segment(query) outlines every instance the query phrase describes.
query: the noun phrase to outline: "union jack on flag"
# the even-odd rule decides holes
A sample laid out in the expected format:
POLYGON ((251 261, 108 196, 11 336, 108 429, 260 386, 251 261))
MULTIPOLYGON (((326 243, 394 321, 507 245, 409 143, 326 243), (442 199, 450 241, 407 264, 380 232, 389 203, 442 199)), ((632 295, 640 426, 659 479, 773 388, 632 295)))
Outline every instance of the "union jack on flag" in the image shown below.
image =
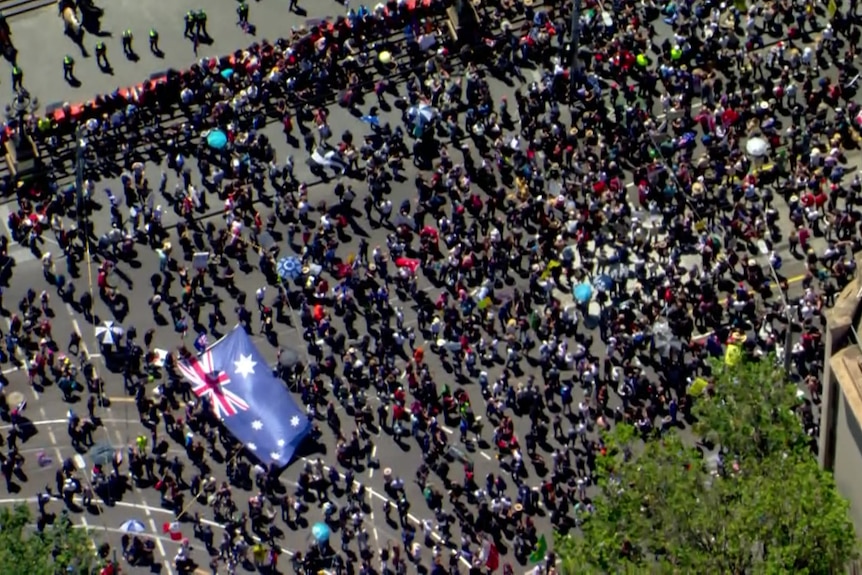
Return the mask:
POLYGON ((290 462, 296 449, 311 430, 311 425, 303 410, 299 407, 282 381, 274 376, 271 368, 243 328, 239 326, 210 346, 198 357, 190 358, 177 364, 181 374, 189 381, 196 396, 209 402, 214 413, 230 433, 245 446, 248 453, 266 465, 285 466, 290 462))
POLYGON ((245 400, 229 390, 224 388, 232 382, 227 372, 214 369, 212 351, 207 351, 198 358, 193 358, 178 364, 179 368, 184 375, 192 383, 192 390, 196 396, 209 401, 215 415, 222 419, 234 416, 240 411, 247 411, 249 407, 245 400))

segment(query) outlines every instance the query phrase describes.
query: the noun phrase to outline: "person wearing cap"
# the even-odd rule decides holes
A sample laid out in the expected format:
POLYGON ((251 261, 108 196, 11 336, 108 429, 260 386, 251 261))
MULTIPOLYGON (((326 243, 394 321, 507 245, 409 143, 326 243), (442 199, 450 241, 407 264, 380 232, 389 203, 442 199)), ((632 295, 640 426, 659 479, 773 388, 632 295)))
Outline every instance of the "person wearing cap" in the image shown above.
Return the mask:
POLYGON ((95 47, 96 62, 98 66, 102 69, 106 69, 110 67, 109 62, 107 56, 107 51, 105 43, 99 40, 95 47))
POLYGON ((153 54, 159 54, 161 51, 158 44, 159 40, 159 35, 157 30, 152 27, 149 31, 149 43, 150 49, 153 54))
POLYGON ((12 87, 13 91, 23 90, 23 71, 17 64, 13 64, 11 75, 12 79, 12 87))
POLYGON ((74 59, 68 54, 64 57, 63 61, 64 79, 72 83, 75 79, 74 74, 74 59))
POLYGON ((125 29, 122 34, 122 45, 124 53, 128 56, 133 56, 134 52, 132 44, 133 38, 133 32, 129 29, 125 29))

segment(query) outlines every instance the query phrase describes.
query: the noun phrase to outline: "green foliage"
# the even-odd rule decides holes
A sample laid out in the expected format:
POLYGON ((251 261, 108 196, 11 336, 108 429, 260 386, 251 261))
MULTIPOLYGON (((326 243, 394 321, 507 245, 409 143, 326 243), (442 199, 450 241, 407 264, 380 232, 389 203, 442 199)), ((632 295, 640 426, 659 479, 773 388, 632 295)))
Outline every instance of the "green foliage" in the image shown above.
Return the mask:
POLYGON ((28 507, 22 504, 12 508, 6 507, 0 510, 0 571, 4 575, 54 575, 65 574, 68 566, 72 566, 75 573, 88 574, 96 563, 90 535, 83 529, 75 529, 65 517, 58 517, 54 524, 47 526, 41 534, 34 529, 34 519, 28 507))
POLYGON ((621 425, 606 435, 607 454, 598 459, 600 496, 595 501, 596 510, 582 525, 582 535, 555 536, 555 546, 567 575, 587 573, 775 573, 819 574, 840 572, 856 554, 856 540, 847 502, 839 495, 831 475, 821 470, 808 448, 808 442, 794 409, 798 406, 794 386, 786 384, 781 373, 767 362, 743 363, 731 368, 717 366, 713 396, 700 399, 693 410, 699 421, 696 432, 723 447, 723 465, 717 465, 715 454, 705 456, 674 432, 642 445, 634 428, 621 425))

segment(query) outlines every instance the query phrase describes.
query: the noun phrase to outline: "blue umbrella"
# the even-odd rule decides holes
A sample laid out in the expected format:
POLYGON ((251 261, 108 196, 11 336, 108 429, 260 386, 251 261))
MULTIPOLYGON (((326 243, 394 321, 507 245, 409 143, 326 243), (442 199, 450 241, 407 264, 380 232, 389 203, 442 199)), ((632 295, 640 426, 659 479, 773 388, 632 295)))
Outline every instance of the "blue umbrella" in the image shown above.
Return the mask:
POLYGON ((376 127, 379 127, 380 123, 378 116, 364 115, 360 118, 361 121, 376 127))
POLYGON ((585 303, 589 301, 592 297, 593 291, 593 287, 588 283, 582 283, 575 286, 573 290, 573 296, 575 300, 579 303, 585 303))
POLYGON ((331 532, 329 527, 325 523, 317 522, 312 527, 312 535, 316 543, 323 544, 329 541, 331 532))
POLYGON ((207 145, 211 148, 217 150, 221 150, 225 148, 227 144, 228 140, 227 136, 224 131, 218 130, 211 130, 207 136, 207 145))
POLYGON ((614 281, 609 275, 605 274, 601 274, 594 279, 593 284, 597 290, 604 292, 609 291, 613 288, 614 281))
POLYGON ((277 262, 276 269, 278 276, 284 279, 294 280, 300 276, 302 267, 300 260, 296 257, 284 257, 277 262))
POLYGON ((135 519, 131 519, 124 522, 120 527, 120 531, 127 533, 146 533, 146 528, 142 522, 135 519))

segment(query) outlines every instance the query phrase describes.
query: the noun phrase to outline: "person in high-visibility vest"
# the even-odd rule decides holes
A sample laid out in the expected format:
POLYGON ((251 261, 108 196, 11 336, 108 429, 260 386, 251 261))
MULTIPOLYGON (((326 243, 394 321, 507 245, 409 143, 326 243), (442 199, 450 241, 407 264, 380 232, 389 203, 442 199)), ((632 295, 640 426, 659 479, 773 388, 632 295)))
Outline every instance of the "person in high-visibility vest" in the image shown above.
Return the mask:
POLYGON ((63 61, 64 79, 71 82, 75 80, 74 73, 74 59, 68 54, 64 57, 63 61))
POLYGON ((22 90, 23 88, 23 72, 21 68, 17 65, 13 65, 11 74, 12 80, 12 87, 13 91, 22 90))
POLYGON ((123 31, 122 38, 122 44, 124 53, 128 56, 135 54, 132 46, 133 36, 132 32, 129 28, 123 31))
POLYGON ((206 25, 207 23, 207 16, 205 11, 201 9, 196 12, 195 17, 195 27, 197 34, 203 38, 207 38, 209 37, 206 25))
POLYGON ((155 54, 159 54, 161 52, 158 45, 159 37, 158 31, 154 29, 150 29, 149 34, 149 43, 151 52, 155 54))
POLYGON ((96 62, 99 67, 105 69, 109 68, 109 63, 107 57, 107 49, 105 43, 99 40, 95 47, 96 62))
POLYGON ((146 454, 148 440, 145 435, 140 435, 136 437, 136 442, 139 454, 146 454))
POLYGON ((241 2, 237 8, 238 22, 241 25, 248 23, 249 5, 245 2, 241 2))
POLYGON ((189 11, 185 14, 184 19, 185 28, 184 31, 184 36, 188 37, 192 37, 194 33, 194 29, 196 20, 196 15, 193 11, 189 11))

